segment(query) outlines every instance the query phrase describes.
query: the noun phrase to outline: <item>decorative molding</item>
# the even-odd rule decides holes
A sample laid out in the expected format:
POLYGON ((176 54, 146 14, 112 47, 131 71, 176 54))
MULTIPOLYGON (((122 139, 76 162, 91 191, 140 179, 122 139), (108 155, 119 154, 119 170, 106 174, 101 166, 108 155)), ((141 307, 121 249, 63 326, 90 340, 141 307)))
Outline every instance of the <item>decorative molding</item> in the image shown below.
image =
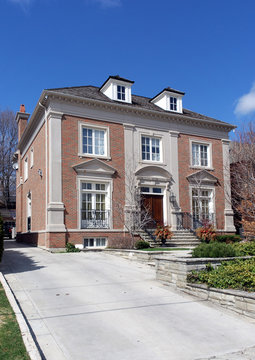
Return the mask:
POLYGON ((96 159, 89 160, 72 166, 73 169, 75 170, 77 174, 82 175, 86 174, 87 175, 109 175, 113 176, 116 171, 116 169, 102 161, 96 158, 96 159))

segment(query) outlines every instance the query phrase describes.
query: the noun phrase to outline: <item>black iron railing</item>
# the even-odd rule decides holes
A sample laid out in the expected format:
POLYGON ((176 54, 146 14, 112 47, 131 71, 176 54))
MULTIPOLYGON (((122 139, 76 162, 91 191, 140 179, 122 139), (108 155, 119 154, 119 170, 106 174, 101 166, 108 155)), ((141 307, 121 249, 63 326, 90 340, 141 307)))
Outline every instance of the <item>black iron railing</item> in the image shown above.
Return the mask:
POLYGON ((183 212, 177 215, 177 229, 179 230, 183 229, 194 230, 205 225, 209 223, 216 227, 216 220, 215 215, 214 213, 206 214, 201 214, 198 216, 193 215, 187 212, 183 212))
POLYGON ((98 228, 96 229, 105 228, 109 228, 110 226, 110 210, 81 210, 81 228, 85 229, 90 228, 98 228))

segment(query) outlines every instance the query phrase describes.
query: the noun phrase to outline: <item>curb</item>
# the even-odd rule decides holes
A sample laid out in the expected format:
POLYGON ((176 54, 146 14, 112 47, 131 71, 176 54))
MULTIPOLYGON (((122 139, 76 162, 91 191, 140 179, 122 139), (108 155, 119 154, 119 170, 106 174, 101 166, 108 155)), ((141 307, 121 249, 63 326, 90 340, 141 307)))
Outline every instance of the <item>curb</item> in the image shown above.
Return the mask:
POLYGON ((41 356, 34 340, 28 326, 23 314, 10 288, 2 272, 0 272, 0 281, 2 284, 10 304, 14 312, 21 331, 22 338, 28 354, 29 354, 31 360, 42 360, 41 356))

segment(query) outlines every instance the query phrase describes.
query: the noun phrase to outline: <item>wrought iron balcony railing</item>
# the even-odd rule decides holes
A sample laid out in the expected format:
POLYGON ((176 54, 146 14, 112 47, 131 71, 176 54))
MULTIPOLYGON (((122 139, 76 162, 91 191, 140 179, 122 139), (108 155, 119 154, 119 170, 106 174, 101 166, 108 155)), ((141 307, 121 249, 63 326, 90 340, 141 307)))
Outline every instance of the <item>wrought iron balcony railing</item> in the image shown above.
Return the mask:
POLYGON ((180 229, 185 229, 194 230, 198 228, 198 227, 202 227, 205 223, 209 223, 216 227, 216 218, 214 213, 206 214, 200 214, 199 216, 195 216, 187 212, 183 212, 177 215, 177 228, 180 229))
POLYGON ((110 210, 81 210, 81 228, 86 229, 90 228, 92 229, 109 228, 110 226, 110 210))

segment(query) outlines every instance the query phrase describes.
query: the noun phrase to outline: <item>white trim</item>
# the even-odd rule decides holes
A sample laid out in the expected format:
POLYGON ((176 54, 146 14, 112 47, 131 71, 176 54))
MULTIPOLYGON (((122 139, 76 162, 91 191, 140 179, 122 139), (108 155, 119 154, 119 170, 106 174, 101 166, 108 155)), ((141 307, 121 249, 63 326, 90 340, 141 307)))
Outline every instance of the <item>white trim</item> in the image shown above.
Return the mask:
POLYGON ((203 140, 190 138, 189 140, 190 156, 190 168, 198 169, 202 169, 213 170, 213 166, 212 147, 212 143, 209 141, 205 141, 203 140), (204 145, 208 147, 207 156, 208 154, 208 165, 206 166, 197 165, 193 165, 193 148, 192 150, 193 144, 202 145, 204 145))
POLYGON ((87 230, 91 232, 95 231, 95 229, 85 229, 81 228, 81 193, 82 195, 81 186, 82 182, 103 183, 108 185, 109 187, 107 191, 109 197, 108 199, 109 205, 109 209, 110 213, 109 224, 109 228, 105 229, 97 229, 102 232, 106 230, 111 230, 113 226, 112 211, 112 202, 113 184, 113 180, 108 178, 100 177, 93 177, 87 176, 77 175, 77 215, 78 213, 77 220, 77 229, 78 231, 82 231, 87 230))
POLYGON ((108 245, 108 237, 102 236, 88 236, 83 238, 83 248, 86 249, 86 248, 91 249, 105 249, 108 245), (104 239, 105 241, 105 245, 103 246, 86 246, 85 248, 84 243, 85 239, 93 239, 94 244, 97 239, 104 239))
POLYGON ((190 184, 189 187, 190 208, 190 213, 192 216, 193 218, 193 213, 192 198, 193 200, 192 194, 192 190, 194 189, 203 190, 207 190, 211 191, 212 197, 211 195, 212 201, 212 205, 213 211, 212 213, 214 214, 215 218, 214 217, 215 227, 217 224, 216 222, 217 218, 215 200, 215 194, 216 194, 215 190, 215 186, 207 185, 206 184, 204 185, 190 184))
POLYGON ((88 122, 79 121, 78 124, 78 156, 81 157, 88 157, 95 158, 110 159, 110 142, 109 127, 95 124, 87 123, 88 122), (103 155, 97 154, 83 153, 83 144, 82 137, 83 139, 82 129, 84 128, 104 131, 105 132, 104 137, 104 146, 105 154, 103 155))
MULTIPOLYGON (((163 138, 162 134, 152 133, 153 132, 147 133, 143 131, 139 131, 139 157, 140 163, 149 164, 155 164, 166 165, 162 162, 164 161, 163 150, 163 138), (152 139, 159 139, 160 159, 159 161, 155 160, 148 160, 142 159, 142 137, 144 137, 152 139)), ((151 139, 150 141, 150 149, 151 151, 151 139)), ((152 156, 152 153, 150 152, 150 156, 152 156)))
POLYGON ((34 164, 34 150, 33 146, 30 150, 30 169, 33 168, 34 164))
POLYGON ((26 158, 24 160, 24 164, 23 173, 24 181, 25 183, 28 179, 28 156, 26 156, 26 158))

